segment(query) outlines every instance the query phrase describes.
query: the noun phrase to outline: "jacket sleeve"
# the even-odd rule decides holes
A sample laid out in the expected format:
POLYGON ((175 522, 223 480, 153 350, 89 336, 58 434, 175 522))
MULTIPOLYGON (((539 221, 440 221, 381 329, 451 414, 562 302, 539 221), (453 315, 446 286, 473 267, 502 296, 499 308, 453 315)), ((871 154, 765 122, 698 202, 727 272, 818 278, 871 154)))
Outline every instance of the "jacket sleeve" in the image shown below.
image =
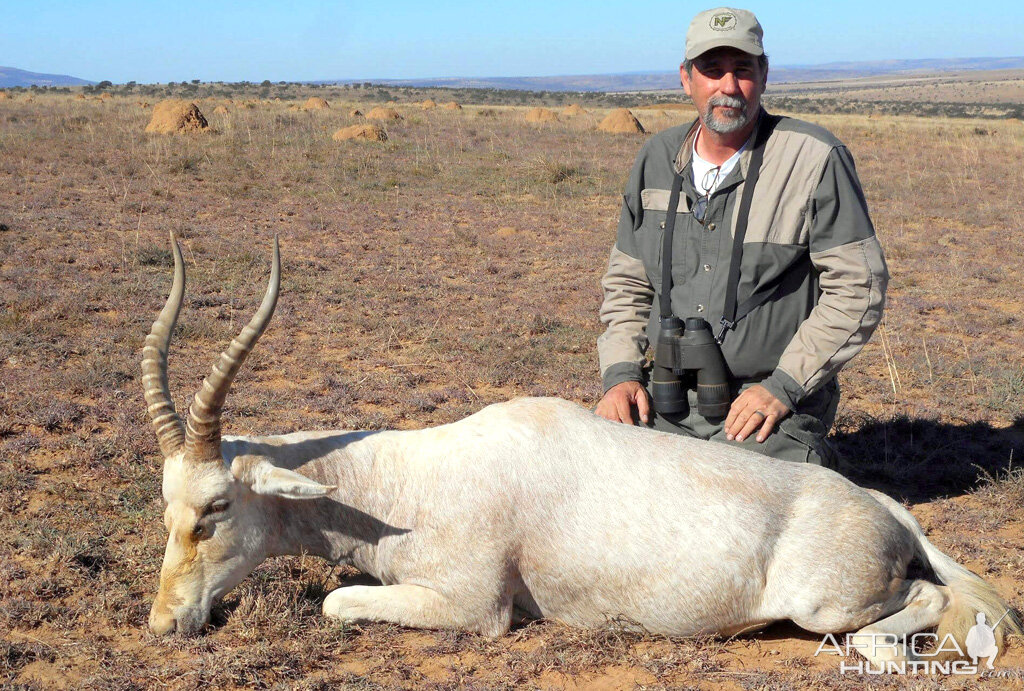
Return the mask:
POLYGON ((881 318, 888 279, 888 272, 882 250, 869 217, 867 206, 850 152, 840 145, 831 151, 825 163, 821 179, 810 200, 810 259, 818 275, 820 293, 818 302, 784 351, 774 372, 764 383, 770 392, 792 409, 804 398, 837 374, 840 369, 858 353, 873 333, 881 318))
POLYGON ((607 326, 597 343, 604 392, 623 381, 643 381, 642 373, 648 341, 646 335, 647 323, 653 303, 654 291, 635 247, 634 234, 642 219, 639 188, 642 183, 642 153, 631 173, 624 198, 615 245, 612 249, 607 270, 601 281, 604 297, 600 312, 600 321, 607 326))

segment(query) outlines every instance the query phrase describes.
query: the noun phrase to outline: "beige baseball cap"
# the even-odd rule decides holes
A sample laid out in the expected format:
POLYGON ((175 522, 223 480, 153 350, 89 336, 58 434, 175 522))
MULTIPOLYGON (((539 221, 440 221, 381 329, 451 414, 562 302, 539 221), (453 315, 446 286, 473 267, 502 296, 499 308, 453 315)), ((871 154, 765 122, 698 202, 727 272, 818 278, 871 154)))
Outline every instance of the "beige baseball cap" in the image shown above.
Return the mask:
POLYGON ((722 7, 699 13, 691 22, 686 36, 685 59, 691 60, 712 49, 720 47, 732 47, 756 56, 764 55, 762 42, 763 30, 755 15, 747 10, 722 7))

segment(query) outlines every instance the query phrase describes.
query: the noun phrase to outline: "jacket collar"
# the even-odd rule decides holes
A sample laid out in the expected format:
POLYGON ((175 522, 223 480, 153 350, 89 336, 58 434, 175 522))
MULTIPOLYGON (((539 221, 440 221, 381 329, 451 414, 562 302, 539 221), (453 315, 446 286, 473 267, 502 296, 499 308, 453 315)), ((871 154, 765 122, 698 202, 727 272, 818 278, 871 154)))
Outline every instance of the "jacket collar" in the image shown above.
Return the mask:
MULTIPOLYGON (((769 127, 771 119, 769 115, 762 106, 759 110, 758 120, 752 135, 753 139, 750 146, 741 153, 740 161, 737 169, 740 171, 741 179, 745 179, 748 174, 751 157, 754 150, 758 145, 767 146, 767 142, 763 141, 765 134, 764 130, 769 127)), ((766 133, 770 134, 770 130, 766 133)))
POLYGON ((674 162, 674 169, 677 174, 681 174, 689 167, 692 157, 693 143, 698 131, 700 127, 700 117, 694 120, 686 134, 674 162))

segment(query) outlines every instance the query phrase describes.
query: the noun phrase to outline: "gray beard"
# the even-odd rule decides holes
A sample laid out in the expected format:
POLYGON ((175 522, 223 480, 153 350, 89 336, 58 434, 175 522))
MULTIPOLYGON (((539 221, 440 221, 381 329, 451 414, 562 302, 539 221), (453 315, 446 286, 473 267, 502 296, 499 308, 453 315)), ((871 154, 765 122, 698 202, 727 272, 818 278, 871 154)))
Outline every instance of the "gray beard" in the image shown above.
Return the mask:
POLYGON ((701 115, 702 124, 710 130, 719 134, 729 134, 741 130, 751 122, 753 115, 748 108, 748 103, 745 99, 726 96, 717 96, 710 99, 701 115), (722 118, 716 117, 713 110, 715 106, 722 106, 740 109, 742 114, 735 118, 722 118))

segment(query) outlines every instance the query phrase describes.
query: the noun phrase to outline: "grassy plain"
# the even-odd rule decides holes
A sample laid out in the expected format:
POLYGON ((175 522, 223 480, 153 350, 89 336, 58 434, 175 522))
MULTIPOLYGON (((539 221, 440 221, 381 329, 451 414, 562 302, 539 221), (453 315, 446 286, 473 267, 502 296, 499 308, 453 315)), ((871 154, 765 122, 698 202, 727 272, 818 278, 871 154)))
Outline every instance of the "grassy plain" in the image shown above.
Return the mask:
POLYGON ((820 97, 827 95, 869 101, 890 101, 899 100, 920 103, 946 102, 976 105, 1021 104, 1024 100, 1024 70, 1016 69, 976 70, 889 74, 849 79, 779 83, 770 85, 769 93, 773 95, 810 95, 820 97))
MULTIPOLYGON (((355 102, 307 113, 267 101, 214 116, 214 101, 200 101, 213 131, 185 137, 143 134, 150 112, 132 100, 20 95, 0 103, 0 686, 15 688, 503 688, 520 687, 863 688, 863 679, 838 675, 838 659, 813 657, 820 639, 785 625, 729 641, 669 639, 621 632, 613 623, 597 632, 572 631, 552 622, 528 625, 501 639, 373 626, 340 630, 318 614, 324 593, 356 575, 307 557, 267 561, 215 611, 215 628, 200 638, 157 640, 144 627, 164 548, 159 453, 146 416, 139 379, 142 340, 166 297, 170 281, 169 229, 183 240, 189 275, 186 302, 170 356, 170 383, 181 411, 218 353, 255 310, 266 282, 271 236, 280 234, 284 264, 282 297, 272 324, 236 382, 224 418, 228 433, 275 433, 307 428, 416 428, 459 419, 490 403, 521 395, 556 395, 593 407, 600 395, 594 342, 598 334, 599 281, 614 237, 622 185, 644 137, 603 134, 594 128, 601 111, 555 124, 527 125, 521 108, 492 105, 428 111, 399 103, 405 120, 389 124, 387 144, 331 141, 355 102)), ((844 395, 834 436, 850 478, 907 501, 937 546, 994 582, 1016 607, 1024 606, 1024 481, 1014 461, 1024 443, 1024 359, 1020 350, 1024 302, 1024 125, 1019 121, 813 115, 850 145, 893 275, 884 325, 841 378, 844 395)), ((693 112, 661 108, 636 111, 653 132, 689 120, 693 112)), ((1019 642, 1000 663, 1024 668, 1019 642)), ((875 688, 898 688, 898 679, 872 679, 875 688)), ((967 688, 975 681, 951 679, 940 683, 967 688)))

